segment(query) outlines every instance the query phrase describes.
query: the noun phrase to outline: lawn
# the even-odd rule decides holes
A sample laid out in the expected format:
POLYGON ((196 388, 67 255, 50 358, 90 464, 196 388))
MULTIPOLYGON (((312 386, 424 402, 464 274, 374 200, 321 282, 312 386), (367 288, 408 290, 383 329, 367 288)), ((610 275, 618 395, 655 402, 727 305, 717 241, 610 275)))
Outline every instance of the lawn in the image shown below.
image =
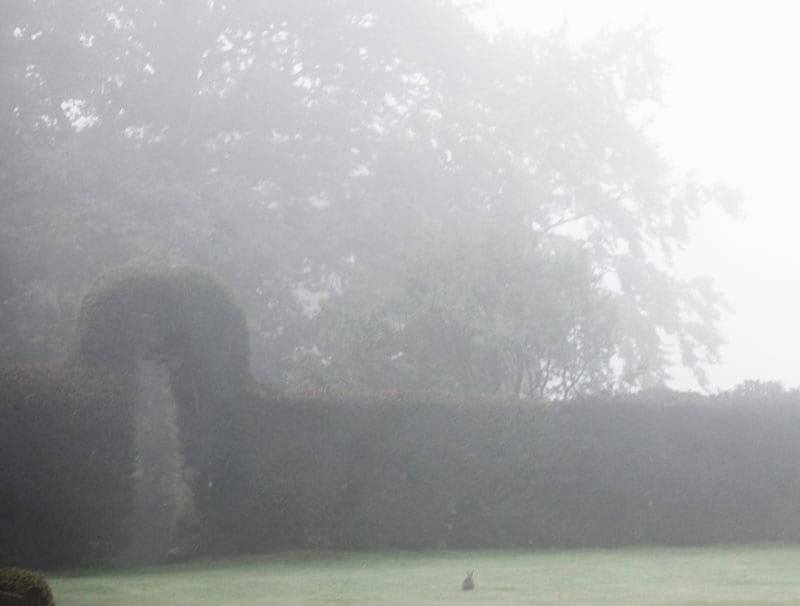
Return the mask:
POLYGON ((47 573, 58 606, 171 606, 280 604, 285 605, 372 605, 495 604, 502 605, 561 604, 612 605, 635 604, 800 604, 800 547, 776 546, 743 546, 715 548, 674 548, 522 552, 514 551, 355 553, 315 552, 207 561, 104 573, 91 572, 47 573), (476 590, 463 593, 459 587, 467 568, 475 568, 476 590))

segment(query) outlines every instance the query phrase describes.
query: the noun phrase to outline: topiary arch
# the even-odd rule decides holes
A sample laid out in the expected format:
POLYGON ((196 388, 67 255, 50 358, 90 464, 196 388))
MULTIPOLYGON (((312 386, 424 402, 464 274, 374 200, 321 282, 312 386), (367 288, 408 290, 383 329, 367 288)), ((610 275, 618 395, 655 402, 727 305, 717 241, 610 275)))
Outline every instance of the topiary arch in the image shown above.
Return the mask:
POLYGON ((110 272, 98 278, 83 299, 78 313, 77 356, 82 365, 102 368, 107 373, 134 373, 138 359, 150 358, 166 366, 177 410, 178 429, 184 461, 193 471, 189 479, 195 497, 202 510, 223 528, 233 523, 232 512, 226 505, 226 496, 241 479, 241 470, 238 466, 233 422, 234 410, 250 382, 248 337, 245 315, 228 289, 209 271, 193 267, 170 267, 151 265, 131 265, 110 272))
POLYGON ((151 356, 166 364, 172 369, 183 364, 193 364, 227 382, 240 383, 248 380, 249 351, 245 316, 227 288, 209 271, 193 267, 167 267, 155 265, 131 265, 108 272, 96 280, 84 297, 78 312, 78 356, 83 363, 90 365, 114 365, 129 366, 140 356, 151 356))
POLYGON ((125 520, 130 511, 134 484, 134 412, 136 400, 138 360, 150 358, 166 366, 177 411, 177 423, 184 463, 193 470, 187 479, 201 513, 218 529, 235 535, 239 514, 232 502, 248 482, 240 451, 241 428, 247 424, 246 402, 251 385, 246 317, 227 288, 208 271, 196 268, 136 264, 112 271, 98 278, 87 292, 79 308, 75 354, 55 367, 42 369, 0 367, 0 463, 5 467, 0 477, 0 561, 31 567, 57 567, 112 560, 126 543, 125 520))

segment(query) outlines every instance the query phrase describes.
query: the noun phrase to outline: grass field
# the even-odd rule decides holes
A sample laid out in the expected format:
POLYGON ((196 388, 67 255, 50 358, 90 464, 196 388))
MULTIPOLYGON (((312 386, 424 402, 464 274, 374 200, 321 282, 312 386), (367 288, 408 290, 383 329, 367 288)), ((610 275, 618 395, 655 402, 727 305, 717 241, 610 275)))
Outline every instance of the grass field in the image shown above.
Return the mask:
POLYGON ((507 605, 556 604, 614 605, 633 604, 750 604, 755 605, 800 604, 800 547, 741 546, 737 547, 685 549, 669 548, 538 552, 494 551, 412 553, 302 553, 200 562, 106 573, 47 573, 58 606, 191 606, 205 605, 226 606, 263 604, 296 605, 376 605, 489 604, 507 605), (463 593, 459 586, 467 568, 475 568, 476 591, 463 593))

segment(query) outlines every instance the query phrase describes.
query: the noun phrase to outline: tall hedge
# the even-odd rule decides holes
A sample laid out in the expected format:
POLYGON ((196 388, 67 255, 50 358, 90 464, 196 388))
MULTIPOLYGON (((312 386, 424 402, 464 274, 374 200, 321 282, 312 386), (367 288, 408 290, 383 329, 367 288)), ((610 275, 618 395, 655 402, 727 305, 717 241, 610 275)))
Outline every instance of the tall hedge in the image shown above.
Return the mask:
POLYGON ((285 547, 363 547, 378 548, 610 546, 645 544, 700 544, 739 541, 800 540, 800 396, 792 394, 765 401, 730 396, 712 397, 661 391, 629 396, 589 398, 561 404, 535 404, 530 402, 464 401, 418 396, 345 398, 254 394, 240 431, 243 457, 250 471, 237 510, 251 513, 242 517, 244 547, 257 550, 285 547))
POLYGON ((222 531, 234 524, 226 498, 242 467, 237 463, 236 436, 232 434, 231 411, 237 406, 250 382, 248 333, 244 314, 230 291, 210 272, 199 268, 133 265, 110 272, 99 278, 85 296, 78 315, 78 356, 82 364, 100 367, 122 366, 128 368, 140 357, 152 358, 167 367, 174 399, 177 406, 177 420, 183 457, 191 472, 187 477, 199 506, 222 531))
POLYGON ((25 566, 70 566, 111 560, 125 544, 125 522, 129 513, 134 484, 133 419, 136 396, 136 361, 141 358, 152 358, 167 366, 176 403, 184 458, 192 470, 192 485, 202 510, 223 529, 229 526, 226 499, 239 468, 229 412, 249 384, 249 356, 245 317, 227 289, 211 273, 197 268, 132 265, 101 276, 87 292, 79 309, 76 353, 66 362, 52 369, 0 369, 0 457, 5 471, 0 477, 0 561, 25 566))
POLYGON ((35 370, 29 369, 0 368, 0 458, 3 468, 0 478, 0 563, 22 566, 45 567, 106 561, 119 551, 125 540, 124 528, 133 486, 133 385, 131 376, 123 373, 110 374, 74 364, 65 364, 55 368, 35 370))

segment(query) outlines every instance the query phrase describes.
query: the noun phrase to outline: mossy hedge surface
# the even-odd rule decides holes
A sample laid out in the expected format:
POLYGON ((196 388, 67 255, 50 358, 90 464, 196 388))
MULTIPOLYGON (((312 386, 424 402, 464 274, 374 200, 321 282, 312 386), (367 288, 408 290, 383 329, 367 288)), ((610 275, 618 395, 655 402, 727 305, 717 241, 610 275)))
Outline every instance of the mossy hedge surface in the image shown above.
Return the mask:
POLYGON ((35 571, 18 568, 0 568, 0 591, 11 593, 24 596, 26 604, 30 606, 54 606, 54 601, 51 589, 43 576, 35 571))

